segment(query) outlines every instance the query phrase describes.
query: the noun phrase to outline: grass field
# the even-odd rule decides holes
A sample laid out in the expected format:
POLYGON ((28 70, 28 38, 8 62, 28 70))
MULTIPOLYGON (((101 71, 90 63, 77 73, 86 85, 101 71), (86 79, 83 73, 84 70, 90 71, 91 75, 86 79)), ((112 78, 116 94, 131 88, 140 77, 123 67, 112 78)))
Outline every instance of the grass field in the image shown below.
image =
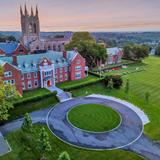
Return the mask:
POLYGON ((76 96, 82 96, 92 94, 94 93, 99 94, 108 95, 121 98, 131 102, 132 103, 138 106, 148 115, 151 122, 145 126, 145 133, 153 139, 156 140, 160 140, 160 127, 157 126, 160 124, 160 58, 156 57, 148 57, 150 58, 146 58, 143 62, 145 67, 145 71, 141 72, 137 72, 132 74, 130 74, 123 76, 124 84, 125 84, 127 78, 128 78, 130 82, 130 86, 129 95, 127 99, 126 98, 126 96, 124 92, 124 86, 119 90, 112 90, 111 92, 107 91, 106 87, 102 84, 98 84, 90 86, 84 87, 83 89, 79 89, 72 91, 73 95, 76 96), (151 94, 149 104, 145 104, 145 93, 148 92, 151 94))
MULTIPOLYGON (((51 132, 45 127, 48 132, 50 138, 50 142, 52 147, 52 151, 46 154, 47 160, 57 160, 59 155, 62 151, 66 151, 70 154, 71 160, 144 160, 144 159, 133 153, 121 150, 107 151, 92 151, 79 149, 68 145, 59 140, 51 134, 51 132)), ((34 131, 32 134, 28 134, 24 133, 20 130, 19 130, 8 135, 7 138, 12 148, 12 152, 2 157, 0 157, 0 160, 39 160, 40 158, 40 154, 37 148, 37 143, 39 136, 40 128, 43 126, 36 126, 34 127, 34 131)))
POLYGON ((75 107, 69 112, 68 117, 69 121, 75 126, 81 129, 89 131, 100 132, 112 130, 112 129, 117 127, 119 125, 120 121, 120 117, 118 113, 112 109, 112 108, 97 104, 86 104, 82 105, 79 105, 75 107))

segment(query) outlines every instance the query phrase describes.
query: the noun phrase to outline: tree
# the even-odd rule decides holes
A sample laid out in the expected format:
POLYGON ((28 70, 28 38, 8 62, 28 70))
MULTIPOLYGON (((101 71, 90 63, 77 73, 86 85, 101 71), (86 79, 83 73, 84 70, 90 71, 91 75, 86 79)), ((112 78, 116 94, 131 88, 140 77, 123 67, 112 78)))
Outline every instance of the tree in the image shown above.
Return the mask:
POLYGON ((68 50, 74 50, 72 49, 77 48, 79 53, 86 59, 87 65, 91 68, 95 67, 100 62, 105 62, 107 57, 106 49, 102 46, 97 44, 96 43, 95 39, 87 32, 77 32, 79 33, 74 33, 74 34, 70 43, 66 45, 65 44, 65 49, 68 50))
POLYGON ((160 47, 159 45, 156 49, 155 55, 156 54, 158 56, 160 56, 160 47))
POLYGON ((22 127, 21 127, 23 131, 28 132, 32 132, 32 127, 33 127, 31 118, 29 114, 27 112, 24 117, 23 124, 22 122, 22 127))
POLYGON ((127 79, 126 82, 125 89, 125 93, 128 94, 129 92, 129 79, 127 79))
POLYGON ((147 92, 145 94, 145 100, 148 105, 149 102, 150 94, 151 93, 147 92))
POLYGON ((149 47, 144 45, 139 45, 135 44, 131 45, 132 44, 128 44, 124 46, 123 49, 123 54, 124 52, 123 56, 124 58, 134 60, 141 60, 146 57, 148 57, 149 53, 149 47))
POLYGON ((118 89, 122 86, 123 82, 123 81, 120 75, 114 75, 113 77, 112 75, 113 87, 113 88, 118 89))
POLYGON ((1 66, 0 68, 0 121, 5 120, 7 120, 9 116, 9 110, 13 108, 13 103, 20 95, 16 90, 16 88, 14 86, 5 84, 3 82, 3 70, 1 66))
POLYGON ((6 39, 9 41, 16 41, 16 38, 15 37, 11 35, 12 36, 8 36, 6 39))
POLYGON ((69 154, 65 151, 66 152, 62 152, 59 156, 58 160, 70 160, 70 158, 69 154))
POLYGON ((49 137, 44 127, 40 130, 39 139, 38 148, 39 148, 41 155, 42 153, 41 160, 45 160, 46 158, 45 157, 45 153, 51 151, 51 146, 49 141, 49 137))
POLYGON ((112 77, 108 82, 108 86, 107 87, 109 90, 110 92, 113 88, 113 84, 112 77))

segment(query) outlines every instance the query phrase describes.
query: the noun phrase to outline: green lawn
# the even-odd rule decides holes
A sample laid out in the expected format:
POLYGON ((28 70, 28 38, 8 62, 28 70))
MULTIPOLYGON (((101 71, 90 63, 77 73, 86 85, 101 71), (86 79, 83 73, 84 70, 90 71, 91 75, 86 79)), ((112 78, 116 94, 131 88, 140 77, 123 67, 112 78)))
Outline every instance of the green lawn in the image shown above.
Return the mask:
MULTIPOLYGON (((53 150, 46 155, 47 159, 48 160, 57 160, 59 155, 62 151, 66 151, 70 154, 71 160, 145 160, 134 153, 121 150, 107 151, 92 151, 79 149, 68 145, 59 140, 54 136, 53 136, 49 130, 45 127, 48 132, 50 138, 50 142, 53 150)), ((34 132, 31 134, 26 134, 19 130, 15 132, 11 133, 7 135, 7 138, 12 148, 12 152, 2 157, 0 157, 0 160, 39 160, 40 158, 40 154, 37 148, 38 134, 41 126, 34 126, 34 132)))
MULTIPOLYGON (((145 133, 153 139, 156 140, 160 140, 160 127, 156 126, 160 123, 160 58, 156 57, 148 57, 150 58, 146 58, 143 62, 145 67, 145 71, 132 74, 130 74, 123 76, 124 83, 125 83, 127 78, 129 79, 130 83, 130 87, 129 96, 127 100, 134 104, 138 106, 148 115, 151 122, 145 126, 145 133), (151 95, 149 104, 145 104, 145 92, 147 92, 149 91, 151 95)), ((108 91, 104 85, 99 83, 99 84, 89 86, 85 87, 82 89, 77 89, 73 91, 72 92, 74 96, 81 96, 88 95, 94 93, 99 94, 108 95, 121 98, 126 100, 126 96, 124 93, 124 86, 119 90, 115 90, 115 89, 110 92, 108 91)))
POLYGON ((61 83, 56 84, 57 87, 62 88, 62 89, 66 87, 70 87, 77 84, 79 85, 87 82, 91 82, 97 79, 99 79, 95 76, 89 75, 89 76, 85 78, 80 80, 68 81, 61 83))
POLYGON ((75 107, 69 112, 68 117, 69 121, 75 126, 84 130, 97 132, 101 132, 111 130, 119 125, 120 121, 120 117, 118 113, 111 108, 103 105, 95 104, 86 104, 82 105, 79 105, 75 107))

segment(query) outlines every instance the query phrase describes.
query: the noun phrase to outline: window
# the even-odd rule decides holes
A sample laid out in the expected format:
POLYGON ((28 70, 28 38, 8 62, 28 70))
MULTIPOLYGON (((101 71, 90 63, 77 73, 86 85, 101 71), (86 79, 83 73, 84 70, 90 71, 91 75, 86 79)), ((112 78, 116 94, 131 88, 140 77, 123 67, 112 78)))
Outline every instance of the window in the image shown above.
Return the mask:
POLYGON ((45 74, 44 75, 45 77, 50 76, 52 75, 52 71, 47 71, 43 73, 45 74))
POLYGON ((80 64, 81 62, 81 60, 79 58, 76 62, 76 64, 80 64))
POLYGON ((65 80, 68 80, 68 74, 65 74, 65 80))
POLYGON ((28 87, 29 89, 32 88, 32 84, 31 81, 28 81, 28 87))
POLYGON ((75 75, 76 80, 77 79, 81 79, 81 72, 77 72, 75 75))
POLYGON ((21 47, 19 50, 19 53, 24 53, 24 51, 21 47))
POLYGON ((22 90, 25 90, 25 84, 26 83, 22 82, 22 90))
POLYGON ((68 72, 68 67, 65 67, 65 72, 68 72))
POLYGON ((5 80, 4 83, 6 85, 10 84, 11 85, 15 85, 15 80, 13 79, 11 80, 5 80))
POLYGON ((21 74, 21 80, 24 80, 24 74, 21 74))
POLYGON ((58 82, 58 79, 56 75, 55 80, 55 82, 58 82))
POLYGON ((63 75, 62 74, 58 77, 63 78, 63 75))
POLYGON ((27 79, 31 79, 31 74, 29 72, 27 75, 27 79))
POLYGON ((76 66, 75 69, 77 71, 81 70, 81 66, 76 66))
POLYGON ((34 78, 37 78, 37 73, 34 73, 34 78))
POLYGON ((35 80, 34 82, 34 86, 37 87, 38 87, 38 80, 35 80))
POLYGON ((8 71, 4 72, 4 77, 12 77, 12 72, 11 71, 8 71))

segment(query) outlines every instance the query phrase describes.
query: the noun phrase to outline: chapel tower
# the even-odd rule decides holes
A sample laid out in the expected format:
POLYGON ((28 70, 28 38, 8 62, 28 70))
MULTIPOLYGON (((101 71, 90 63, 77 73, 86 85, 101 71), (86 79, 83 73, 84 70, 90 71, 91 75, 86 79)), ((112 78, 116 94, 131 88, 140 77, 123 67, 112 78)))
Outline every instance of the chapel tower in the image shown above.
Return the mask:
POLYGON ((22 36, 22 42, 25 46, 29 47, 30 44, 35 41, 40 39, 40 26, 39 21, 38 8, 36 5, 36 13, 34 14, 32 6, 31 8, 31 12, 29 15, 28 13, 26 5, 25 6, 24 13, 21 6, 20 7, 21 22, 22 36))

